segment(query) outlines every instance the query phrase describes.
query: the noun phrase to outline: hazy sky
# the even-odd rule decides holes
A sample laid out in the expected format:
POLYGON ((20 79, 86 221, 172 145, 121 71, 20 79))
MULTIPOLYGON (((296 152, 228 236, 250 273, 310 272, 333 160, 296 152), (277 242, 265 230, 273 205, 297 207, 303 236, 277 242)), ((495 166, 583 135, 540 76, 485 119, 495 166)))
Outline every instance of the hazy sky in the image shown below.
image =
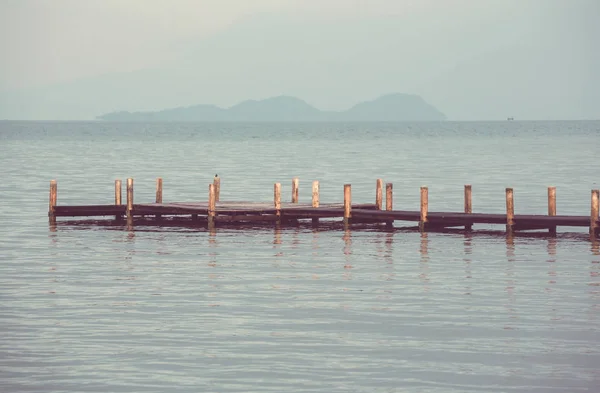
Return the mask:
POLYGON ((500 119, 508 116, 537 119, 572 118, 600 118, 600 56, 596 47, 600 32, 600 1, 594 0, 259 0, 0 0, 0 118, 57 119, 87 119, 111 110, 150 110, 206 103, 229 106, 248 98, 258 99, 280 94, 295 95, 322 109, 343 109, 357 102, 392 92, 419 94, 453 119, 500 119))

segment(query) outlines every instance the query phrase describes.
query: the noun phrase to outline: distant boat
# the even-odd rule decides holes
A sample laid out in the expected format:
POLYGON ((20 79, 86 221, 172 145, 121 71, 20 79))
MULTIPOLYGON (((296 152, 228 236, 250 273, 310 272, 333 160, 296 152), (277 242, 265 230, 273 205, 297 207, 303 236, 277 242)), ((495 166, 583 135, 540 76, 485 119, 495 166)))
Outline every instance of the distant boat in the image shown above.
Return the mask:
POLYGON ((514 119, 514 117, 508 117, 507 120, 509 121, 513 121, 514 119))

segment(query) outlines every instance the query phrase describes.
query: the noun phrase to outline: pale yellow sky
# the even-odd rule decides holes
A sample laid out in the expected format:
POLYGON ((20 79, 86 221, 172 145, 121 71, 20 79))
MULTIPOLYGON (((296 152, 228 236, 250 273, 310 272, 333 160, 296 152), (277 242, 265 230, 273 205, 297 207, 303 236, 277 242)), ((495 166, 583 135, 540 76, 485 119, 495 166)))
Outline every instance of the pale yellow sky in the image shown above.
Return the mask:
POLYGON ((229 27, 238 20, 262 13, 275 13, 292 14, 300 17, 333 20, 350 17, 411 15, 421 19, 431 9, 443 9, 448 16, 464 18, 468 13, 481 14, 487 9, 494 12, 508 12, 510 7, 502 7, 503 0, 334 0, 66 0, 2 0, 0 4, 0 49, 3 59, 0 69, 0 88, 20 88, 66 81, 110 72, 129 71, 162 65, 177 59, 177 47, 179 43, 204 38, 229 27))
POLYGON ((596 48, 600 30, 600 0, 161 0, 0 0, 0 118, 87 119, 111 110, 151 110, 199 104, 233 105, 245 99, 259 99, 281 94, 295 95, 322 109, 342 109, 366 99, 393 92, 419 94, 454 119, 479 119, 504 118, 509 114, 522 118, 600 118, 600 55, 596 48))
POLYGON ((175 0, 171 1, 139 0, 4 0, 0 5, 0 30, 0 50, 4 58, 0 80, 0 86, 21 87, 58 82, 110 72, 134 70, 168 62, 173 54, 169 49, 181 40, 204 37, 227 27, 237 19, 253 13, 278 9, 284 2, 273 0, 175 0))

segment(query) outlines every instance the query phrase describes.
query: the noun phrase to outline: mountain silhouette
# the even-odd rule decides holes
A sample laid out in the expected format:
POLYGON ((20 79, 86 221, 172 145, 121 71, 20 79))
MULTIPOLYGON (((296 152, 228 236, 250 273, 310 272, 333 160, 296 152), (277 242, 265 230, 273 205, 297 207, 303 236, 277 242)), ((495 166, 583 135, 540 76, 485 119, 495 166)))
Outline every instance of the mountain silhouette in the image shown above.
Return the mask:
POLYGON ((417 95, 395 93, 382 96, 373 100, 359 103, 345 111, 322 111, 312 106, 299 98, 283 95, 262 100, 247 100, 226 109, 211 105, 199 105, 167 109, 159 111, 137 112, 118 111, 100 115, 97 119, 109 121, 281 121, 285 122, 296 121, 441 121, 447 119, 444 114, 417 95))

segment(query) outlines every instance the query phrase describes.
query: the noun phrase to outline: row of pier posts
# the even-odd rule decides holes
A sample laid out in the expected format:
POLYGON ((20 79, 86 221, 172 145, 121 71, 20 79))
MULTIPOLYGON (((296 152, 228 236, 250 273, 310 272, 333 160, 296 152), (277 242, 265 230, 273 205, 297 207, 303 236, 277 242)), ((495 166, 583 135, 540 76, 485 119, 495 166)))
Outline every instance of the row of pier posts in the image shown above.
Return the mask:
MULTIPOLYGON (((213 183, 209 185, 208 206, 208 220, 209 226, 214 226, 216 211, 216 203, 220 198, 220 178, 215 176, 213 183)), ((600 190, 596 189, 591 192, 590 234, 598 233, 599 201, 600 190)), ((514 194, 512 188, 505 188, 506 202, 506 231, 511 234, 514 230, 514 194)), ((428 222, 428 187, 424 186, 420 188, 420 212, 419 229, 425 232, 428 222)), ((126 185, 126 216, 128 225, 133 224, 134 179, 128 177, 126 185)), ((343 193, 344 198, 343 203, 344 210, 343 215, 343 221, 345 226, 351 225, 352 207, 351 184, 344 184, 343 193)), ((57 181, 53 179, 50 183, 49 212, 49 219, 51 224, 57 222, 54 212, 57 204, 57 181)), ((556 199, 556 187, 548 187, 548 216, 557 216, 556 199)), ((382 179, 376 179, 375 205, 378 210, 383 210, 383 187, 384 183, 382 179)), ((472 214, 472 185, 464 185, 464 213, 472 214)), ((274 183, 274 206, 277 217, 281 217, 281 183, 274 183)), ((393 183, 385 183, 385 195, 386 199, 385 210, 391 211, 393 207, 393 183)), ((319 208, 319 194, 320 188, 319 181, 312 181, 312 207, 319 208)), ((299 203, 299 178, 293 178, 291 203, 299 203)), ((156 203, 163 203, 163 183, 162 178, 156 178, 156 203)), ((122 205, 121 192, 121 180, 115 180, 115 205, 122 205)), ((551 226, 549 229, 552 234, 556 234, 556 226, 551 226)), ((471 225, 465 225, 466 230, 471 230, 471 225)), ((318 218, 313 218, 313 223, 318 223, 318 218)), ((387 225, 392 226, 393 222, 389 221, 387 225)), ((116 219, 122 219, 118 215, 116 219)), ((280 224, 280 218, 276 221, 280 224)))

